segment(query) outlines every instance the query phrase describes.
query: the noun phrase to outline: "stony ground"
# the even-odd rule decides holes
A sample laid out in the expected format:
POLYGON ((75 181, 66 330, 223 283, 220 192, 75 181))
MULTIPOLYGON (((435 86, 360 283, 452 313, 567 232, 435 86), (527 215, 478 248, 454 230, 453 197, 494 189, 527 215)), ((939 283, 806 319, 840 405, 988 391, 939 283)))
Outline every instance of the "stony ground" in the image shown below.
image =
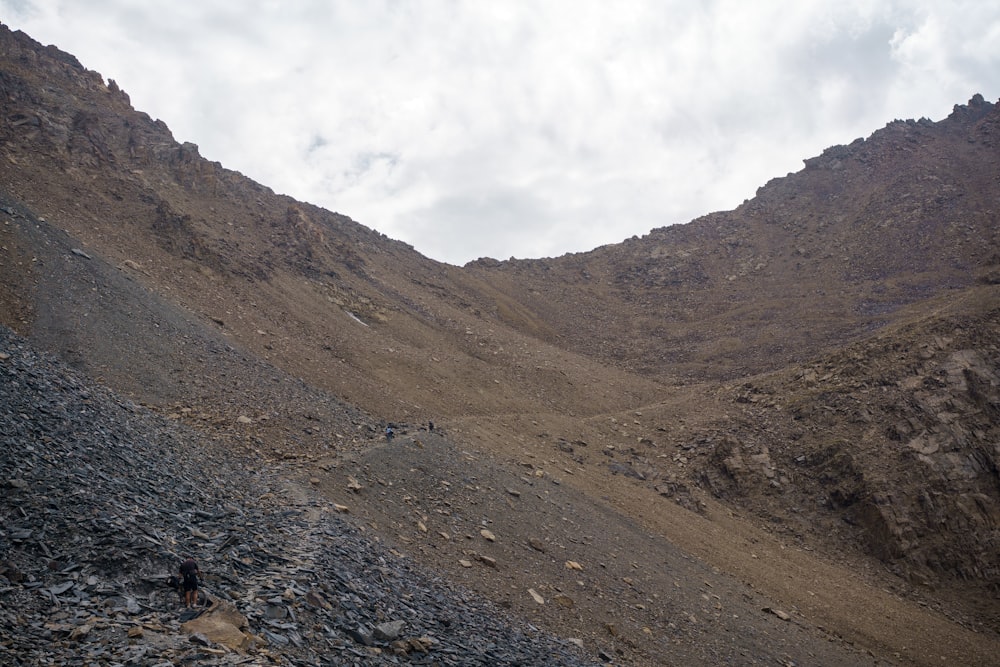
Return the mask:
POLYGON ((544 466, 509 467, 456 447, 443 432, 403 426, 392 443, 373 443, 343 456, 271 461, 246 456, 91 384, 4 329, 0 333, 3 529, 0 533, 0 648, 3 664, 419 664, 454 665, 617 664, 732 665, 883 664, 881 660, 812 625, 793 609, 783 610, 754 590, 588 501, 544 466), (186 553, 200 561, 211 605, 197 617, 183 609, 165 580, 186 553), (599 633, 586 618, 606 618, 599 633))
POLYGON ((335 505, 286 480, 280 469, 226 453, 205 438, 89 384, 0 328, 0 484, 4 486, 0 540, 0 663, 5 665, 360 664, 492 665, 503 664, 589 664, 582 650, 567 638, 557 640, 525 622, 518 622, 479 596, 455 586, 362 535, 339 517, 335 505), (166 581, 186 553, 199 560, 210 604, 196 615, 182 608, 166 581))
POLYGON ((585 646, 622 664, 731 665, 884 664, 864 651, 855 650, 839 636, 817 628, 791 608, 786 612, 751 585, 738 581, 624 518, 609 505, 596 505, 567 482, 567 471, 538 460, 513 467, 451 444, 447 437, 421 429, 400 436, 318 476, 321 490, 351 507, 351 515, 369 530, 421 562, 447 573, 449 579, 477 589, 520 617, 563 636, 583 638, 585 646))
MULTIPOLYGON (((164 466, 157 457, 143 459, 138 478, 130 473, 116 488, 99 475, 93 478, 94 504, 155 480, 167 494, 178 483, 166 480, 213 478, 190 486, 199 502, 176 511, 171 499, 154 529, 174 540, 130 581, 151 578, 144 588, 125 588, 133 597, 154 594, 168 616, 150 618, 143 632, 168 634, 164 641, 195 656, 231 649, 190 647, 179 617, 158 585, 183 549, 195 537, 187 522, 209 538, 201 550, 210 589, 217 585, 248 621, 230 643, 241 645, 248 633, 269 643, 240 658, 221 652, 216 659, 258 659, 261 654, 308 661, 308 650, 331 662, 343 651, 364 659, 384 659, 392 642, 365 647, 322 601, 344 607, 338 576, 323 574, 332 595, 318 585, 298 585, 299 606, 324 617, 310 635, 268 600, 283 600, 288 587, 274 586, 258 603, 213 581, 216 540, 241 540, 227 583, 288 578, 282 561, 241 552, 264 544, 270 554, 287 548, 282 542, 294 522, 319 515, 341 519, 388 559, 418 567, 436 582, 453 582, 487 600, 498 610, 564 642, 574 638, 583 644, 581 658, 620 664, 996 664, 1000 654, 995 634, 962 603, 943 608, 941 595, 907 585, 879 570, 870 559, 832 549, 813 551, 823 537, 800 541, 799 534, 760 529, 752 519, 721 504, 693 484, 684 471, 705 464, 713 444, 698 435, 730 432, 736 406, 761 408, 753 393, 744 404, 718 400, 719 393, 690 388, 662 394, 662 404, 606 415, 575 417, 576 410, 443 418, 432 436, 424 423, 400 424, 400 436, 389 446, 379 436, 385 423, 248 353, 189 314, 153 296, 141 285, 94 257, 74 254, 72 240, 38 222, 16 220, 32 239, 35 337, 102 382, 121 387, 160 415, 148 435, 117 435, 120 416, 100 426, 100 443, 130 443, 102 474, 117 480, 124 462, 142 454, 134 444, 163 440, 155 433, 182 423, 192 430, 173 439, 178 463, 164 466), (227 505, 253 517, 251 534, 230 524, 227 505), (324 596, 315 606, 304 601, 313 586, 324 596), (372 648, 383 651, 377 658, 368 658, 372 648)), ((42 632, 30 646, 45 643, 46 621, 58 623, 47 655, 74 660, 81 646, 99 651, 112 625, 89 623, 90 616, 75 608, 64 620, 42 620, 41 610, 29 616, 42 632), (94 632, 93 644, 77 644, 68 635, 94 632)), ((6 456, 36 456, 17 443, 60 439, 42 429, 14 438, 6 456)), ((34 576, 46 590, 67 584, 59 569, 34 576)), ((30 573, 42 548, 28 542, 20 571, 30 573)), ((120 531, 135 536, 134 523, 105 526, 109 540, 120 531)), ((21 396, 23 414, 34 415, 33 401, 45 393, 21 396)), ((398 619, 375 614, 364 620, 366 628, 398 619)), ((128 410, 133 420, 152 418, 140 404, 128 410)), ((613 386, 614 374, 592 376, 596 385, 613 386)), ((565 376, 553 372, 550 390, 555 392, 565 376)), ((12 469, 3 480, 29 479, 12 469)), ((380 575, 358 574, 357 581, 380 580, 380 575)), ((401 639, 422 639, 423 628, 401 639)), ((61 470, 40 470, 38 480, 61 470)), ((25 238, 10 234, 9 247, 25 238)))

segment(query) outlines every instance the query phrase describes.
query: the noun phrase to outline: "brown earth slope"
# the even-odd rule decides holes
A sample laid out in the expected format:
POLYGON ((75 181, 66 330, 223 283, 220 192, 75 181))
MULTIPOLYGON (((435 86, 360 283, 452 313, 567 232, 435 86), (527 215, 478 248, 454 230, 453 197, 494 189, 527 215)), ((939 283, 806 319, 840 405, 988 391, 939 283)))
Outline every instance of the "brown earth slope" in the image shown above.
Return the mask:
POLYGON ((284 197, 199 156, 196 145, 177 143, 164 124, 132 109, 126 94, 66 54, 0 28, 0 246, 0 319, 101 382, 267 460, 287 460, 300 479, 348 506, 362 527, 408 554, 550 629, 637 664, 796 663, 999 664, 1000 649, 1000 418, 997 203, 1000 192, 997 106, 975 97, 943 121, 893 122, 868 139, 828 150, 799 173, 771 182, 741 207, 588 253, 547 260, 442 265, 341 215, 284 197), (390 420, 403 432, 391 447, 377 437, 390 420), (436 433, 417 430, 432 419, 436 433))

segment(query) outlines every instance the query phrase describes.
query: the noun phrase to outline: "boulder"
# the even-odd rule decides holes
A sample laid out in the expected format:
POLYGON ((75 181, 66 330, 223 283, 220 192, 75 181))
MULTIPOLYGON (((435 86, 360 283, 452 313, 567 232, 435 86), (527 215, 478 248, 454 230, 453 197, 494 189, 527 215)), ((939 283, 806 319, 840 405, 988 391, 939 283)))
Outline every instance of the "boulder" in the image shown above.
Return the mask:
POLYGON ((254 639, 247 631, 249 627, 247 618, 236 609, 234 605, 224 600, 219 600, 214 602, 207 611, 196 618, 182 624, 181 630, 190 635, 202 635, 214 643, 219 644, 236 651, 244 651, 253 645, 254 639))

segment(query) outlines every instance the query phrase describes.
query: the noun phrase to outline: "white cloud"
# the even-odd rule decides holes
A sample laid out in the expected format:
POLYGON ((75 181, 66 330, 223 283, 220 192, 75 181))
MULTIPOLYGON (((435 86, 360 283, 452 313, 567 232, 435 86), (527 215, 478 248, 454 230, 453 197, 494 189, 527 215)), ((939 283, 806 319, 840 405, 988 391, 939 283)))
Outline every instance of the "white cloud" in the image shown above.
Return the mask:
POLYGON ((529 257, 580 251, 738 204, 769 179, 793 171, 823 148, 867 135, 893 118, 942 117, 977 91, 994 100, 1000 95, 1000 9, 983 2, 797 2, 536 2, 221 2, 134 2, 118 0, 83 3, 0 0, 6 23, 71 53, 127 90, 137 108, 165 120, 179 140, 198 143, 203 154, 282 192, 344 213, 445 262, 460 263, 483 255, 529 257))

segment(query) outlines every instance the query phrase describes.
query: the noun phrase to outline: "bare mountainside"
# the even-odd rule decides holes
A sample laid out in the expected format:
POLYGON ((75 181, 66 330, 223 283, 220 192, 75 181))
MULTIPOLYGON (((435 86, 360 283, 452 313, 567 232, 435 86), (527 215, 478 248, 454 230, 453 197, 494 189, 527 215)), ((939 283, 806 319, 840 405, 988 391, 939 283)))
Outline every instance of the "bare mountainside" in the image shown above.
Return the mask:
POLYGON ((205 435, 206 445, 256 460, 343 508, 370 537, 559 636, 582 638, 586 650, 603 660, 637 664, 997 664, 1000 660, 1000 243, 1000 110, 977 95, 942 121, 894 121, 865 140, 829 149, 799 172, 768 183, 739 208, 585 253, 553 259, 442 265, 341 215, 293 200, 200 157, 196 145, 176 143, 165 124, 131 108, 127 95, 66 53, 0 29, 0 200, 0 321, 103 385, 205 435), (401 436, 389 445, 379 435, 389 421, 399 425, 401 436))
POLYGON ((494 315, 522 331, 559 337, 561 346, 661 379, 730 379, 813 359, 818 352, 835 349, 897 320, 901 307, 944 293, 955 293, 999 272, 996 183, 1000 182, 1000 118, 994 105, 977 96, 942 121, 894 121, 867 139, 827 149, 821 156, 806 160, 804 170, 770 182, 736 210, 708 215, 693 222, 654 230, 647 236, 597 250, 546 261, 479 261, 468 267, 536 316, 526 323, 498 303, 494 315))

